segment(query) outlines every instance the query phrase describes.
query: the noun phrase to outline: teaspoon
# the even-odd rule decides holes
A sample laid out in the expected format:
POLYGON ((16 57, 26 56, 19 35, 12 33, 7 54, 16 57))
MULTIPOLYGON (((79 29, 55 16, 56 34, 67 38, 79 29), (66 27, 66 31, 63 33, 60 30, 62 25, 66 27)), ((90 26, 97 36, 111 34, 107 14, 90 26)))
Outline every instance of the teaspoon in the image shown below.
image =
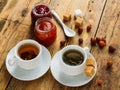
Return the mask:
POLYGON ((75 31, 74 31, 65 25, 60 18, 57 13, 53 10, 51 10, 51 11, 53 15, 56 19, 58 22, 62 27, 64 31, 66 36, 71 37, 75 36, 75 31))

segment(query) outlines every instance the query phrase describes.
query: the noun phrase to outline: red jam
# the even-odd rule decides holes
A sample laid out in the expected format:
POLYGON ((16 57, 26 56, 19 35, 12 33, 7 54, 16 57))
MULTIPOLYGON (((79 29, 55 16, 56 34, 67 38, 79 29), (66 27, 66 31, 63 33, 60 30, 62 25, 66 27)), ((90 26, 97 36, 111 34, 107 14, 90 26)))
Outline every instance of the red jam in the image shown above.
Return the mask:
POLYGON ((38 3, 32 10, 31 14, 32 18, 32 23, 34 24, 37 19, 40 18, 47 17, 52 18, 52 15, 50 9, 47 5, 38 3))
POLYGON ((57 31, 56 32, 56 27, 49 19, 43 20, 38 19, 36 22, 36 25, 34 30, 35 38, 39 43, 45 46, 48 46, 52 44, 56 39, 56 35, 57 31))

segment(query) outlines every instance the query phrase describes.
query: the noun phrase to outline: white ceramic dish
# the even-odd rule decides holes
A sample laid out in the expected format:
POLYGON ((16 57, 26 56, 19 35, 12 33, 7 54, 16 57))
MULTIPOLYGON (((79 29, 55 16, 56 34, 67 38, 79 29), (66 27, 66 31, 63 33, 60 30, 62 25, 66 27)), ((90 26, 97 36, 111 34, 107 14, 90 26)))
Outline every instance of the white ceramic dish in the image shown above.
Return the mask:
POLYGON ((9 60, 13 57, 14 53, 14 48, 11 49, 8 54, 6 58, 6 67, 8 71, 14 78, 25 81, 29 81, 39 78, 45 74, 48 70, 50 66, 51 60, 51 56, 48 50, 47 51, 47 47, 46 49, 43 45, 42 47, 43 51, 42 55, 43 53, 42 57, 43 55, 42 59, 43 58, 41 61, 42 63, 37 67, 31 70, 27 70, 20 68, 17 64, 13 66, 11 66, 8 64, 9 60))
POLYGON ((72 76, 68 75, 63 73, 61 69, 59 57, 59 53, 60 52, 56 53, 52 59, 51 64, 51 68, 50 66, 51 72, 52 74, 55 79, 60 83, 66 86, 75 87, 84 85, 91 81, 94 77, 96 73, 97 69, 97 64, 93 56, 93 55, 88 52, 87 53, 87 57, 92 57, 94 59, 95 63, 95 72, 93 76, 91 77, 86 76, 84 73, 78 74, 80 75, 72 76))

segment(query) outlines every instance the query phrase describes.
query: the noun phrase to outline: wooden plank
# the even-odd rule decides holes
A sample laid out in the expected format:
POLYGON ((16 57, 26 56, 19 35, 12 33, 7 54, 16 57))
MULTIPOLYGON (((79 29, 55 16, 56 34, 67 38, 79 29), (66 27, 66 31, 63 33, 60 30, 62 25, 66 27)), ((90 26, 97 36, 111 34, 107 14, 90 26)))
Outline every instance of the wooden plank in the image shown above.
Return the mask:
POLYGON ((17 23, 17 24, 13 22, 5 21, 5 23, 1 32, 0 33, 0 43, 1 41, 0 48, 0 90, 5 90, 5 87, 6 89, 8 82, 9 84, 9 79, 10 81, 11 77, 7 71, 5 65, 5 60, 8 53, 10 49, 14 47, 16 44, 17 43, 21 40, 28 38, 32 38, 30 37, 33 35, 27 34, 31 32, 30 27, 31 26, 28 26, 20 24, 17 23))
POLYGON ((95 87, 95 90, 116 90, 120 90, 120 70, 119 72, 120 66, 120 49, 119 51, 120 47, 120 40, 117 38, 120 37, 120 7, 120 1, 118 0, 108 0, 106 4, 106 6, 102 17, 101 20, 96 36, 101 37, 106 37, 106 42, 107 42, 105 47, 102 49, 97 48, 99 47, 95 47, 92 49, 92 53, 94 54, 98 64, 98 68, 97 77, 96 79, 102 79, 103 81, 103 85, 98 89, 98 87, 95 87), (117 49, 115 53, 112 54, 108 53, 108 49, 109 45, 112 45, 117 49), (113 63, 113 67, 110 70, 106 69, 107 65, 106 65, 108 61, 110 61, 110 59, 113 63))
MULTIPOLYGON (((32 37, 33 35, 32 30, 29 28, 31 28, 30 24, 31 24, 29 21, 29 25, 24 25, 24 23, 22 25, 22 20, 24 21, 22 17, 21 19, 21 16, 19 16, 21 12, 21 11, 19 13, 19 9, 21 10, 21 9, 26 8, 24 7, 20 9, 21 8, 19 8, 17 7, 21 7, 19 5, 23 6, 26 1, 26 0, 23 1, 23 2, 20 0, 18 3, 17 1, 15 2, 11 0, 10 0, 6 3, 8 4, 5 4, 4 8, 0 14, 0 43, 1 41, 0 48, 0 90, 4 90, 6 89, 8 84, 9 84, 9 80, 11 80, 11 77, 7 71, 4 62, 5 64, 5 60, 8 53, 11 48, 13 47, 21 40, 29 38, 34 38, 32 37), (18 13, 15 13, 16 12, 18 13)), ((39 1, 37 0, 33 2, 31 2, 31 4, 33 3, 33 4, 39 1)), ((48 0, 44 1, 47 3, 50 1, 48 0)), ((28 19, 31 19, 30 14, 28 19)), ((28 6, 30 5, 25 5, 27 6, 28 6)), ((31 5, 29 6, 33 7, 31 5)), ((32 10, 28 11, 31 12, 31 11, 32 10)))
POLYGON ((34 4, 39 2, 44 3, 49 3, 50 0, 43 0, 45 1, 39 0, 8 0, 7 4, 5 5, 1 13, 0 14, 0 18, 8 20, 16 21, 17 20, 21 23, 23 23, 21 24, 31 25, 31 13, 30 15, 33 5, 34 7, 34 4))

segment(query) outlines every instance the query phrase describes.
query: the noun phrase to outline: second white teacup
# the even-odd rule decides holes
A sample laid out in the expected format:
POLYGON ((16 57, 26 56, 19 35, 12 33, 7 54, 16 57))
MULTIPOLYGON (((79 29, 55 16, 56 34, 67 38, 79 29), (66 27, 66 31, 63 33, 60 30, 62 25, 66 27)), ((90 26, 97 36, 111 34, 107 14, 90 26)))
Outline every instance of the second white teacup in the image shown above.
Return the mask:
POLYGON ((73 75, 77 75, 83 73, 85 67, 85 63, 87 58, 87 55, 86 50, 88 50, 88 47, 83 48, 79 46, 75 45, 71 45, 64 47, 60 52, 60 61, 61 69, 65 74, 75 76, 73 75))
POLYGON ((14 54, 13 58, 9 60, 9 65, 12 66, 16 64, 21 67, 21 68, 29 70, 27 69, 33 69, 39 65, 40 65, 42 58, 42 47, 39 43, 34 40, 28 39, 25 40, 23 40, 18 43, 14 48, 14 54))

